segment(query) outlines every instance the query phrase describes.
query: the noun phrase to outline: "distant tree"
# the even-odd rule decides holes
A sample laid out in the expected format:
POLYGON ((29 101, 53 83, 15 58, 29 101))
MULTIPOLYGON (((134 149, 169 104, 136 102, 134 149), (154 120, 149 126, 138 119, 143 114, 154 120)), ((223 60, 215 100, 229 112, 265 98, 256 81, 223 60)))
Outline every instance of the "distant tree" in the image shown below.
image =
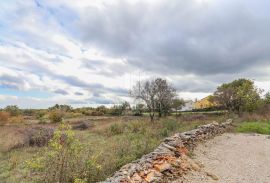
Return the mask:
POLYGON ((99 105, 96 109, 97 111, 102 113, 105 114, 107 113, 107 109, 106 106, 102 105, 100 107, 99 105))
POLYGON ((176 94, 176 89, 171 86, 165 79, 157 78, 155 81, 155 83, 157 91, 157 102, 158 108, 157 108, 159 116, 160 117, 163 115, 167 115, 169 112, 172 106, 173 100, 175 98, 176 94))
POLYGON ((144 104, 137 104, 137 105, 133 107, 133 114, 136 116, 142 116, 144 111, 144 106, 145 108, 144 104))
POLYGON ((148 110, 151 121, 153 121, 154 120, 155 112, 158 112, 159 116, 166 115, 170 109, 171 108, 172 100, 176 95, 176 90, 171 86, 170 86, 166 80, 159 78, 157 78, 157 79, 145 81, 146 82, 137 82, 136 84, 133 88, 131 92, 131 96, 132 96, 136 99, 141 100, 145 103, 147 110, 148 110))
POLYGON ((173 99, 172 103, 172 107, 176 112, 176 116, 178 116, 178 110, 181 110, 182 108, 185 104, 185 103, 184 99, 180 99, 177 98, 173 99))
POLYGON ((129 109, 130 111, 130 104, 126 101, 124 101, 120 106, 121 110, 121 114, 125 114, 129 109))
POLYGON ((10 106, 6 106, 4 110, 4 111, 8 112, 11 116, 17 116, 22 113, 21 112, 21 111, 17 105, 8 105, 10 106))
POLYGON ((54 105, 55 106, 49 108, 49 110, 60 110, 64 112, 70 112, 72 109, 73 108, 69 105, 61 105, 58 104, 54 105))
POLYGON ((119 105, 118 103, 118 105, 114 105, 110 110, 111 111, 110 113, 111 115, 115 115, 120 116, 126 114, 127 111, 130 110, 130 104, 126 101, 123 102, 123 103, 119 105))
POLYGON ((265 94, 264 103, 266 104, 270 104, 270 92, 268 92, 265 94))
POLYGON ((138 81, 131 92, 131 96, 132 96, 136 99, 142 100, 145 103, 148 110, 151 121, 155 120, 154 119, 156 109, 157 93, 157 88, 154 80, 150 80, 152 81, 146 81, 142 83, 138 81))
POLYGON ((246 79, 239 79, 229 83, 227 83, 223 84, 217 88, 217 90, 214 94, 214 99, 217 103, 221 105, 231 112, 235 112, 240 113, 244 111, 246 111, 250 112, 255 110, 258 106, 260 102, 260 95, 261 91, 260 90, 256 88, 253 81, 246 79))

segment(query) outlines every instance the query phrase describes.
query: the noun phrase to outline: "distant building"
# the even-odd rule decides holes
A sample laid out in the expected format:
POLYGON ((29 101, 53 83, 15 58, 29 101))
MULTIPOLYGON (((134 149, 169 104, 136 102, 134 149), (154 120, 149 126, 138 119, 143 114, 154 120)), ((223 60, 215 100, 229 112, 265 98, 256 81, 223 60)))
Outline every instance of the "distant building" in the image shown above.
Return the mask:
POLYGON ((190 111, 195 108, 195 103, 191 100, 187 100, 186 102, 185 100, 185 104, 182 108, 181 111, 190 111))
POLYGON ((204 109, 214 107, 218 106, 217 105, 217 104, 211 100, 211 96, 212 98, 211 94, 210 96, 208 96, 200 100, 195 102, 195 109, 204 109))

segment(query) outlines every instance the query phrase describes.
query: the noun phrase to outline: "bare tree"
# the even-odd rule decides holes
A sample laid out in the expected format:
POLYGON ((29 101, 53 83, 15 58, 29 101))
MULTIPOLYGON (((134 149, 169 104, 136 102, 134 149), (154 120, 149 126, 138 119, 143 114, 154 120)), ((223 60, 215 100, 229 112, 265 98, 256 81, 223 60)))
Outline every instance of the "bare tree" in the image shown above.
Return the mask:
POLYGON ((154 119, 156 106, 157 93, 157 89, 154 81, 146 81, 142 83, 140 81, 136 83, 136 84, 131 92, 131 96, 132 96, 136 99, 140 99, 145 103, 149 113, 151 121, 155 120, 154 119))
POLYGON ((154 120, 155 112, 158 112, 160 117, 164 114, 165 115, 167 114, 171 107, 173 98, 176 96, 176 90, 171 86, 170 86, 166 80, 159 78, 157 78, 157 79, 149 81, 142 82, 137 82, 137 83, 133 88, 130 95, 136 99, 140 99, 145 103, 149 113, 151 121, 153 121, 154 120))
POLYGON ((175 98, 176 94, 176 89, 175 89, 170 85, 169 84, 165 79, 158 78, 155 80, 155 84, 157 89, 157 102, 158 108, 157 108, 159 116, 160 117, 162 117, 162 115, 167 115, 172 106, 173 99, 175 98))

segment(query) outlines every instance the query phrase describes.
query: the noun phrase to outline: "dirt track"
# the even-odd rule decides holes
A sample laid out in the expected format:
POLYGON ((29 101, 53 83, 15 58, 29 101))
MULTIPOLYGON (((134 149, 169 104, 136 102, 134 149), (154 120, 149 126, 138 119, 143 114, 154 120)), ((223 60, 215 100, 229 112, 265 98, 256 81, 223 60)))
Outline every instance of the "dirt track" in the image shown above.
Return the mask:
POLYGON ((173 183, 178 183, 182 182, 187 183, 270 183, 270 137, 264 135, 242 134, 225 134, 216 138, 211 140, 205 144, 200 145, 195 149, 194 154, 194 161, 201 165, 201 169, 197 171, 193 171, 184 177, 184 179, 173 181, 173 183))

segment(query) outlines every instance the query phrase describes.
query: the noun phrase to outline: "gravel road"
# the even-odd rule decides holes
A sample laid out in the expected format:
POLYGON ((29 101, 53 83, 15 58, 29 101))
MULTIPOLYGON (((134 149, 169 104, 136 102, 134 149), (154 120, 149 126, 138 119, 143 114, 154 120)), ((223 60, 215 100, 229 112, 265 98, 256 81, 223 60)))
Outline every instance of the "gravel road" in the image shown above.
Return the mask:
POLYGON ((182 178, 172 182, 175 183, 243 183, 270 183, 270 137, 265 135, 249 134, 224 134, 213 139, 204 144, 199 145, 194 152, 194 161, 201 167, 199 170, 191 172, 182 178))

